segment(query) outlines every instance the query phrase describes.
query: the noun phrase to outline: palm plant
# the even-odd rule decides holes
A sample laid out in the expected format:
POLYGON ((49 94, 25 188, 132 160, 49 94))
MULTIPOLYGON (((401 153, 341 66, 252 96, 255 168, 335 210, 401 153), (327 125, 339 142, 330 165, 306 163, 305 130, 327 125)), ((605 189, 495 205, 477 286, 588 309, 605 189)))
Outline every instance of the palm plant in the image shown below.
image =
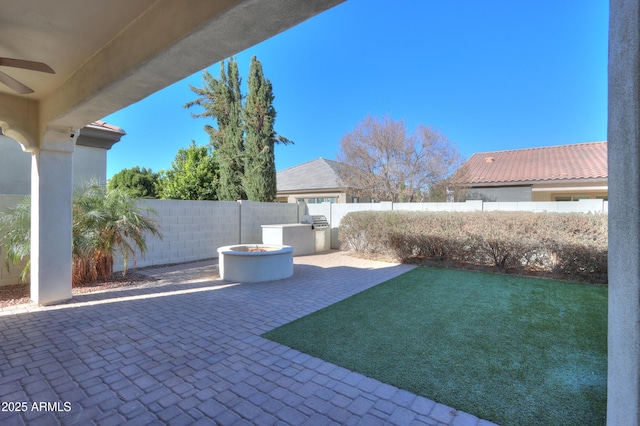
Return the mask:
POLYGON ((0 247, 4 252, 7 268, 9 269, 11 265, 17 265, 26 258, 26 263, 20 275, 21 281, 26 281, 29 275, 30 265, 30 212, 31 198, 27 196, 14 206, 10 207, 4 212, 0 212, 0 247))
MULTIPOLYGON (((136 267, 136 248, 143 256, 147 249, 145 238, 146 232, 161 237, 158 223, 150 217, 154 214, 153 209, 137 206, 136 200, 125 191, 116 189, 108 191, 105 187, 90 182, 76 191, 73 198, 73 261, 72 280, 75 285, 106 278, 113 274, 114 257, 117 253, 122 257, 124 264, 123 274, 126 274, 131 259, 136 267)), ((4 247, 7 264, 17 264, 20 260, 30 258, 30 201, 28 197, 22 202, 0 215, 0 247, 4 247)), ((29 262, 21 273, 21 279, 25 280, 29 273, 29 262)))
POLYGON ((113 272, 114 255, 120 254, 124 263, 124 274, 126 274, 131 258, 135 269, 137 260, 136 255, 136 247, 143 256, 147 249, 145 238, 147 232, 161 237, 158 223, 149 216, 155 212, 150 208, 138 207, 135 199, 125 191, 116 189, 107 191, 105 187, 90 183, 75 194, 73 208, 73 253, 74 263, 73 274, 74 282, 81 283, 111 276, 113 272))

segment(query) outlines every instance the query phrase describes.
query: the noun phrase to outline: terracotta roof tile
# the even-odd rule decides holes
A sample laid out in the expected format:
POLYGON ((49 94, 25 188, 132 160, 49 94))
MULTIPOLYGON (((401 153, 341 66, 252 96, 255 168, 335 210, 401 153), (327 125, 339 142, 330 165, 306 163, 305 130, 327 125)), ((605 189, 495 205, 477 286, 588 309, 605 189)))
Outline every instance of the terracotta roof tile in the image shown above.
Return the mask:
POLYGON ((115 132, 117 133, 126 134, 126 132, 121 128, 117 126, 113 125, 112 125, 101 120, 97 120, 88 125, 87 127, 96 127, 115 132))
POLYGON ((519 183, 545 181, 587 179, 604 179, 608 178, 607 159, 607 141, 556 146, 480 153, 474 154, 455 174, 452 180, 457 183, 476 184, 519 183))

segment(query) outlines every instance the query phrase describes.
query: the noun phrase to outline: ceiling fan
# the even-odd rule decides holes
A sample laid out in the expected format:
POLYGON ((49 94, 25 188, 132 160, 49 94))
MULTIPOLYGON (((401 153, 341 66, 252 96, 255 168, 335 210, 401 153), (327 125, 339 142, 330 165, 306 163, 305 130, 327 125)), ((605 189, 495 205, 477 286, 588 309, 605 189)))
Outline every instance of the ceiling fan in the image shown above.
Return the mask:
MULTIPOLYGON (((46 73, 55 74, 55 71, 50 67, 44 63, 25 60, 2 57, 0 57, 0 66, 4 66, 18 68, 46 73)), ((0 71, 0 82, 4 84, 20 94, 29 94, 35 91, 12 77, 0 71)))

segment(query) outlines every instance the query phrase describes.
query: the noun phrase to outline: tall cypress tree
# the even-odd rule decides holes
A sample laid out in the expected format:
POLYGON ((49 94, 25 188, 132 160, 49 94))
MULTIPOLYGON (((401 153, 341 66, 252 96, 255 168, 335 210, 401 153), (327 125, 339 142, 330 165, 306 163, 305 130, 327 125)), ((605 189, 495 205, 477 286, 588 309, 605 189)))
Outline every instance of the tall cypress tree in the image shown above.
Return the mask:
POLYGON ((270 202, 275 201, 277 191, 274 147, 276 143, 293 143, 286 138, 277 136, 274 127, 276 113, 273 103, 274 97, 270 81, 264 77, 262 66, 259 60, 254 56, 251 61, 248 80, 248 93, 243 111, 245 135, 245 171, 243 185, 249 200, 256 201, 270 202))
POLYGON ((242 97, 240 86, 241 80, 235 58, 230 58, 228 64, 228 79, 226 83, 228 104, 229 108, 228 122, 225 129, 225 148, 221 154, 229 168, 224 200, 229 200, 234 201, 247 198, 243 186, 242 180, 244 173, 244 160, 243 156, 244 146, 244 134, 242 116, 242 97))
POLYGON ((218 125, 217 129, 210 125, 206 125, 205 129, 210 135, 211 143, 215 148, 220 169, 220 187, 218 193, 219 199, 232 201, 246 198, 242 183, 244 171, 243 149, 242 98, 238 68, 235 58, 230 58, 227 64, 227 73, 225 73, 225 65, 224 60, 220 65, 220 77, 218 81, 207 71, 203 72, 203 89, 190 86, 192 91, 197 94, 199 98, 186 104, 185 108, 197 105, 204 108, 204 112, 197 114, 191 114, 195 117, 207 117, 214 118, 218 125))

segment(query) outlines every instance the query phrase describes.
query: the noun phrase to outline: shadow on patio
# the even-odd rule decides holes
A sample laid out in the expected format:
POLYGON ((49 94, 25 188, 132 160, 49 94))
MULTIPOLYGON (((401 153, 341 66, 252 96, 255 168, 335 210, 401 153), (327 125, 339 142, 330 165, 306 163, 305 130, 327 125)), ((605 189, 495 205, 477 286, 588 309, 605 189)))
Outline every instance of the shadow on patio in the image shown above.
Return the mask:
POLYGON ((178 265, 163 272, 154 268, 145 272, 160 279, 155 285, 79 296, 70 303, 0 317, 0 334, 3 343, 0 358, 0 401, 27 401, 26 411, 0 411, 1 424, 108 424, 135 423, 190 424, 198 422, 232 424, 372 423, 421 421, 427 424, 447 423, 469 419, 468 425, 481 423, 477 418, 264 339, 260 335, 265 332, 407 271, 411 266, 387 264, 350 257, 339 251, 326 254, 297 258, 293 276, 285 280, 252 284, 237 284, 211 278, 212 263, 184 265, 180 274, 178 265), (34 410, 33 402, 51 403, 49 409, 34 410))

